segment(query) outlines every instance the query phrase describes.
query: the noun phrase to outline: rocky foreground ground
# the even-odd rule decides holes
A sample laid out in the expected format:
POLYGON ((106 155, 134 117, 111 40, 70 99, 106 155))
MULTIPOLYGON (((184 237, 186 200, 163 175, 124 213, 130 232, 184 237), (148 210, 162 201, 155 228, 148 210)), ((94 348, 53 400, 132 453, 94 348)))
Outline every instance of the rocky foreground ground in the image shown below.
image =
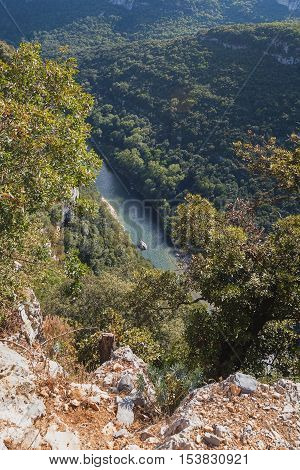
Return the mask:
POLYGON ((147 365, 127 347, 116 350, 112 357, 86 379, 74 382, 57 363, 48 359, 36 339, 42 322, 38 318, 38 306, 29 310, 21 309, 24 337, 0 339, 0 449, 184 449, 300 449, 300 419, 299 415, 300 385, 284 379, 270 385, 259 383, 252 377, 239 373, 232 375, 224 381, 207 385, 190 393, 171 417, 163 416, 156 401, 155 390, 147 374, 147 365))
POLYGON ((156 403, 154 389, 147 376, 147 365, 135 356, 129 348, 122 348, 115 351, 113 358, 92 374, 90 383, 72 383, 57 363, 48 360, 36 350, 31 355, 27 349, 3 342, 0 346, 0 449, 179 449, 300 449, 300 426, 299 411, 300 385, 283 379, 271 386, 258 383, 254 378, 238 373, 219 383, 214 383, 193 391, 183 402, 171 417, 162 417, 156 403))

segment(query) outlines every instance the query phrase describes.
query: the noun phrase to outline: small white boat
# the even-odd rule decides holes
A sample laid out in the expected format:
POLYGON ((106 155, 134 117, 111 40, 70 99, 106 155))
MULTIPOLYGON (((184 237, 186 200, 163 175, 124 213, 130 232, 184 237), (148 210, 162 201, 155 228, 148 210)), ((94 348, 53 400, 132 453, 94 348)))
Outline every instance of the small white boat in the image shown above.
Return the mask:
POLYGON ((146 243, 142 240, 140 240, 137 246, 139 249, 143 251, 148 250, 148 247, 146 243))

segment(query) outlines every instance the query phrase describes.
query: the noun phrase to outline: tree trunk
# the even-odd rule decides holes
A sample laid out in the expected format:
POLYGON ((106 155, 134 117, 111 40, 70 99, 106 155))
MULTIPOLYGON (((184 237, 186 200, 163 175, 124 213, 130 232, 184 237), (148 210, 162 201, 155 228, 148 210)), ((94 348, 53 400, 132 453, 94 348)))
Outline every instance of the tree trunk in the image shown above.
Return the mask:
POLYGON ((107 361, 111 359, 112 353, 115 348, 115 335, 111 333, 103 333, 101 339, 100 339, 98 348, 100 359, 100 364, 102 364, 107 361))
POLYGON ((225 378, 229 375, 241 369, 245 361, 249 349, 254 343, 257 337, 267 322, 271 320, 270 312, 272 305, 268 299, 261 307, 259 312, 255 315, 254 321, 241 339, 231 343, 230 343, 225 340, 222 342, 220 350, 219 361, 214 374, 216 378, 222 377, 225 378))

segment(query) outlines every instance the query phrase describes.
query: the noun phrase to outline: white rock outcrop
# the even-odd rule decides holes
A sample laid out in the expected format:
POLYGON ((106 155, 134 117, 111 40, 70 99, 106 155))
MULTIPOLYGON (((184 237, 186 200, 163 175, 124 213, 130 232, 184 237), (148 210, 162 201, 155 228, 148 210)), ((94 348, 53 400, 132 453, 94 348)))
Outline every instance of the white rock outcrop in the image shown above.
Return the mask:
POLYGON ((110 0, 110 4, 111 3, 114 5, 121 6, 127 9, 128 10, 132 10, 133 6, 134 6, 135 0, 110 0))
POLYGON ((38 338, 41 332, 43 321, 40 305, 34 293, 30 288, 26 292, 26 298, 23 302, 19 304, 19 314, 22 321, 22 332, 29 344, 32 345, 38 338))
POLYGON ((45 436, 45 440, 50 446, 52 450, 81 450, 81 445, 80 440, 77 434, 73 432, 69 431, 58 431, 55 425, 52 425, 48 430, 45 436))
POLYGON ((41 416, 45 413, 45 406, 43 400, 38 397, 35 392, 35 376, 32 374, 29 363, 26 358, 4 344, 0 342, 0 419, 16 425, 21 428, 31 426, 35 419, 41 416))
POLYGON ((300 7, 299 0, 276 0, 278 4, 285 6, 292 12, 293 11, 300 10, 300 7))

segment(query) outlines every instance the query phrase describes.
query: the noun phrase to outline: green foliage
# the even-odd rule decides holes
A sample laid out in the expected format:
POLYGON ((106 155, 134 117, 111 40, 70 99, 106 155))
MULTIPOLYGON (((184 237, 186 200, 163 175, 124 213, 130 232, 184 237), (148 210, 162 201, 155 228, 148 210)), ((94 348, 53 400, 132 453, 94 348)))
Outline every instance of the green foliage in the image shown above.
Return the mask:
POLYGON ((78 250, 78 255, 81 261, 89 266, 95 274, 99 274, 108 268, 111 268, 123 266, 127 268, 145 264, 144 260, 138 253, 126 233, 115 218, 110 215, 105 203, 101 199, 99 194, 95 188, 90 188, 84 192, 81 192, 81 196, 76 205, 75 210, 72 210, 68 221, 64 225, 63 235, 64 241, 64 247, 67 252, 74 250, 78 250))
POLYGON ((79 357, 89 368, 99 366, 99 358, 97 354, 97 348, 98 334, 91 336, 90 328, 95 329, 99 332, 111 332, 115 334, 118 345, 128 345, 147 362, 156 363, 167 361, 172 364, 173 351, 177 348, 177 342, 181 340, 180 335, 181 323, 176 324, 176 319, 181 317, 180 306, 187 301, 187 289, 177 276, 173 273, 161 272, 151 269, 140 268, 131 274, 129 265, 129 271, 124 267, 119 269, 115 267, 112 272, 105 270, 97 276, 90 273, 80 279, 80 295, 74 296, 70 288, 73 284, 69 278, 53 292, 49 298, 44 298, 43 303, 44 309, 51 314, 68 318, 85 329, 78 334, 77 341, 79 348, 79 357), (173 328, 178 328, 178 334, 174 333, 173 328))
POLYGON ((86 141, 89 136, 90 126, 86 123, 93 101, 75 81, 76 68, 72 59, 59 63, 52 61, 43 61, 40 55, 40 47, 36 44, 22 44, 19 49, 10 51, 8 59, 2 55, 0 62, 0 235, 0 254, 1 258, 0 279, 0 301, 2 306, 13 301, 25 278, 31 274, 49 259, 51 254, 42 224, 38 220, 42 211, 48 210, 54 203, 60 203, 70 198, 73 187, 90 184, 94 177, 99 161, 94 152, 88 150, 86 141))
POLYGON ((72 250, 66 255, 65 266, 65 270, 67 277, 71 280, 71 284, 69 286, 69 290, 72 295, 77 295, 80 293, 82 286, 82 280, 84 276, 87 272, 87 266, 81 262, 78 256, 79 252, 76 250, 72 250))
POLYGON ((149 369, 149 375, 154 385, 158 402, 163 412, 168 415, 173 412, 187 394, 195 388, 203 385, 203 378, 201 369, 196 369, 192 371, 188 371, 185 367, 180 364, 175 364, 174 366, 170 367, 159 368, 153 367, 149 369))
MULTIPOLYGON (((220 23, 247 22, 253 22, 286 18, 290 15, 288 8, 282 6, 273 0, 260 1, 256 0, 181 0, 177 3, 172 0, 150 0, 146 3, 142 0, 135 0, 131 10, 123 6, 113 5, 110 0, 87 0, 83 2, 79 0, 49 0, 45 1, 35 0, 28 2, 21 0, 9 0, 9 11, 23 32, 29 35, 35 31, 52 29, 63 26, 67 28, 69 23, 75 20, 78 24, 82 18, 87 18, 89 22, 95 23, 100 22, 109 23, 113 20, 116 31, 125 34, 129 34, 133 37, 170 37, 197 30, 202 25, 211 25, 220 23)), ((21 33, 3 11, 0 21, 0 26, 3 38, 9 40, 20 40, 21 33)), ((94 38, 101 37, 101 29, 95 31, 89 24, 92 33, 99 33, 94 38)))
POLYGON ((266 324, 258 336, 256 341, 248 352, 245 366, 249 371, 262 376, 274 378, 283 376, 294 378, 299 377, 300 369, 299 331, 296 326, 291 328, 291 321, 274 321, 266 324))
POLYGON ((130 329, 126 329, 122 335, 121 345, 129 346, 133 351, 133 352, 147 363, 151 363, 156 361, 160 358, 161 354, 161 348, 159 343, 154 340, 149 330, 145 328, 137 328, 135 327, 130 329))
POLYGON ((269 141, 262 144, 236 142, 235 146, 237 155, 245 161, 250 171, 254 171, 267 177, 273 176, 279 184, 283 188, 299 195, 300 191, 300 138, 295 134, 291 136, 292 149, 280 148, 276 143, 276 139, 272 137, 269 141))
MULTIPOLYGON (((249 132, 266 136, 275 135, 283 150, 289 146, 286 136, 297 132, 297 104, 299 100, 299 64, 287 66, 278 60, 287 56, 281 44, 289 44, 289 53, 297 57, 299 45, 299 27, 296 22, 286 22, 261 25, 235 25, 202 30, 196 35, 165 40, 120 39, 116 47, 108 40, 95 46, 76 50, 79 60, 81 73, 80 78, 97 97, 97 101, 93 116, 96 137, 106 150, 112 164, 146 198, 157 201, 155 205, 167 210, 188 192, 197 193, 214 202, 216 208, 222 208, 237 197, 253 199, 271 190, 273 186, 272 178, 254 178, 248 174, 241 159, 237 158, 232 143, 238 141, 248 144, 249 132), (273 38, 278 36, 279 40, 271 44, 273 38), (252 75, 253 66, 260 64, 252 75), (263 62, 259 60, 267 49, 263 62), (251 74, 251 84, 246 80, 251 74)), ((292 200, 265 200, 257 214, 258 220, 269 228, 280 212, 282 216, 297 211, 296 203, 292 200)), ((52 41, 60 41, 61 32, 54 33, 45 37, 45 48, 52 41)), ((68 32, 65 32, 62 40, 68 42, 68 32)), ((280 187, 275 189, 276 195, 281 196, 280 187)))
POLYGON ((77 335, 77 339, 76 343, 77 349, 77 355, 78 359, 85 367, 87 371, 91 371, 95 370, 99 367, 100 363, 99 350, 99 343, 101 336, 101 331, 97 331, 95 332, 91 331, 87 331, 77 335))
MULTIPOLYGON (((300 216, 283 217, 298 208, 287 198, 277 207, 266 199, 258 217, 271 228, 266 234, 258 228, 246 204, 234 204, 225 212, 218 211, 239 196, 251 199, 272 190, 273 178, 277 180, 276 196, 282 196, 283 188, 299 192, 299 149, 296 126, 299 98, 299 63, 288 67, 280 62, 288 44, 289 55, 297 57, 300 42, 299 27, 295 22, 210 27, 223 22, 257 21, 286 16, 287 10, 273 2, 198 0, 137 2, 130 12, 105 1, 87 2, 50 0, 46 5, 34 0, 29 7, 37 13, 28 20, 26 3, 13 0, 11 7, 18 21, 29 33, 42 28, 48 29, 76 21, 64 28, 39 34, 48 57, 57 57, 56 61, 43 59, 38 44, 22 44, 17 51, 0 42, 0 304, 0 327, 7 326, 11 307, 24 284, 34 285, 46 312, 50 314, 45 324, 48 334, 67 332, 65 339, 59 341, 63 359, 74 368, 78 366, 75 356, 91 371, 99 365, 98 343, 102 331, 112 331, 116 336, 118 345, 130 345, 135 353, 156 366, 151 372, 163 410, 170 414, 191 388, 212 377, 224 376, 242 367, 255 374, 297 375, 299 364, 297 344, 299 313, 300 216), (96 134, 117 170, 158 207, 168 211, 174 205, 177 209, 173 222, 173 237, 186 255, 187 270, 179 274, 157 271, 146 265, 93 189, 82 190, 94 180, 100 159, 86 145, 92 128, 86 122, 94 102, 75 80, 77 71, 74 60, 67 58, 71 52, 79 58, 81 82, 97 96, 93 119, 96 134), (74 188, 80 188, 81 195, 76 204, 69 202, 74 188), (248 175, 244 163, 262 176, 255 179, 248 175), (104 16, 81 19, 88 14, 99 14, 99 7, 104 16), (197 195, 187 195, 184 205, 178 202, 191 191, 197 195), (73 325, 80 328, 75 337, 72 332, 73 325), (279 211, 282 217, 271 227, 279 211)), ((7 25, 0 19, 1 34, 16 38, 7 25)))
POLYGON ((2 41, 0 41, 0 60, 5 61, 5 62, 9 61, 13 53, 13 48, 6 43, 2 41))
MULTIPOLYGON (((219 214, 211 208, 210 215, 210 223, 202 224, 203 218, 198 216, 203 207, 204 217, 207 217, 207 202, 196 196, 187 198, 187 204, 178 207, 179 222, 176 226, 178 230, 184 228, 183 240, 187 229, 180 222, 184 209, 191 215, 188 222, 191 228, 191 233, 197 233, 198 237, 193 248, 194 254, 191 259, 187 274, 193 290, 199 293, 203 299, 209 303, 209 308, 202 306, 193 309, 187 322, 187 338, 191 345, 192 355, 205 363, 208 376, 224 376, 246 365, 248 352, 254 357, 253 348, 264 348, 260 342, 264 340, 265 331, 269 331, 274 321, 277 326, 273 332, 279 342, 279 331, 278 323, 284 322, 291 327, 300 321, 300 292, 299 288, 300 242, 300 216, 290 216, 278 221, 269 235, 264 235, 259 231, 257 237, 252 229, 247 233, 245 227, 233 225, 230 221, 230 215, 219 214), (196 211, 194 205, 199 205, 196 211)), ((256 355, 256 363, 251 365, 252 370, 256 366, 261 369, 262 364, 256 355)), ((285 347, 287 358, 290 354, 285 347)), ((289 350, 295 349, 295 344, 289 350)))
MULTIPOLYGON (((86 121, 92 106, 92 100, 74 80, 76 69, 73 61, 69 60, 59 64, 53 61, 43 61, 40 55, 40 46, 31 44, 22 44, 18 50, 14 52, 9 63, 0 62, 0 71, 1 77, 0 88, 1 120, 3 128, 0 143, 2 156, 0 170, 2 176, 1 183, 1 215, 6 212, 17 214, 25 212, 30 213, 42 208, 48 208, 55 202, 70 198, 73 188, 89 184, 95 176, 95 168, 100 164, 95 154, 87 149, 86 140, 89 136, 90 128, 86 121)), ((6 215, 6 225, 11 221, 6 215)))

